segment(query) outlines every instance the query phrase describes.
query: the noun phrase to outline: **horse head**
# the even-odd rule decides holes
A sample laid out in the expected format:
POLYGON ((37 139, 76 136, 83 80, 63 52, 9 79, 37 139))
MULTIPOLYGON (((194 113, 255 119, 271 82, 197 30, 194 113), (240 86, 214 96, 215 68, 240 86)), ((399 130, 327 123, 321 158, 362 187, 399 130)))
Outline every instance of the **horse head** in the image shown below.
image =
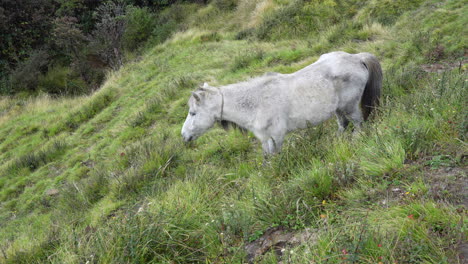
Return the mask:
POLYGON ((216 121, 221 119, 223 99, 219 89, 210 86, 205 82, 204 85, 197 90, 193 92, 188 102, 189 109, 187 117, 181 131, 184 141, 188 142, 196 139, 212 127, 216 121))

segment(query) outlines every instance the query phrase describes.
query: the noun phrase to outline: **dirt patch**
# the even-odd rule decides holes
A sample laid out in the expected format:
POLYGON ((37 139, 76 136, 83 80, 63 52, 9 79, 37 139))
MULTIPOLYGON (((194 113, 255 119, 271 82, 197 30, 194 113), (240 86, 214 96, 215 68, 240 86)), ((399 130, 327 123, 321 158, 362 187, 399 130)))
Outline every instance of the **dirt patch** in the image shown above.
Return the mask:
POLYGON ((290 231, 283 227, 268 228, 265 233, 259 238, 245 245, 245 249, 247 253, 246 261, 249 263, 253 263, 266 253, 273 250, 280 259, 285 250, 303 243, 314 243, 317 239, 317 233, 315 230, 307 228, 301 231, 290 231))
POLYGON ((433 197, 436 201, 445 202, 455 205, 462 205, 466 209, 468 209, 468 179, 467 175, 468 169, 467 167, 443 167, 445 168, 431 169, 427 169, 424 174, 425 180, 430 183, 429 195, 433 197))
MULTIPOLYGON (((465 212, 468 208, 468 179, 467 175, 468 167, 446 167, 435 169, 427 168, 424 174, 425 179, 431 185, 428 193, 435 201, 447 203, 460 207, 456 211, 465 212)), ((458 262, 463 264, 468 263, 468 244, 465 239, 461 239, 456 247, 458 262)))
POLYGON ((55 196, 59 194, 60 193, 59 190, 54 188, 55 189, 49 189, 46 191, 46 195, 51 196, 55 196))
POLYGON ((468 263, 468 244, 467 242, 461 243, 463 244, 458 245, 457 250, 459 254, 458 257, 459 263, 464 264, 468 263))
POLYGON ((465 57, 464 59, 459 61, 453 62, 441 62, 430 64, 425 64, 421 65, 421 69, 426 72, 435 72, 440 73, 451 70, 457 68, 461 70, 466 68, 465 67, 465 66, 468 62, 468 58, 465 57))
MULTIPOLYGON (((460 210, 464 211, 468 209, 468 176, 467 178, 468 166, 462 167, 439 167, 441 168, 425 167, 422 168, 422 173, 425 182, 430 185, 427 195, 431 197, 438 202, 448 203, 460 207, 457 211, 460 210)), ((244 247, 247 253, 246 261, 249 263, 254 263, 259 260, 267 253, 272 251, 281 259, 285 251, 304 243, 313 244, 317 242, 317 231, 313 229, 305 229, 301 231, 291 231, 284 227, 268 228, 261 237, 245 245, 244 247)), ((392 203, 403 200, 408 195, 412 195, 403 188, 396 186, 392 186, 387 191, 384 199, 379 203, 385 207, 392 203)), ((457 248, 459 263, 468 263, 468 243, 462 240, 458 243, 457 248)))

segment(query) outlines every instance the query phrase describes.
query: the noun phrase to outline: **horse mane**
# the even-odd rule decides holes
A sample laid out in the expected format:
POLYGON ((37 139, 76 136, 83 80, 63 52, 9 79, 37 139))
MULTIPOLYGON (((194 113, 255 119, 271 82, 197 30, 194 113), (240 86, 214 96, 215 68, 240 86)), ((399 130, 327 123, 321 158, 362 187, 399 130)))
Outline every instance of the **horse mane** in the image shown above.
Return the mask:
POLYGON ((227 131, 231 129, 239 130, 240 131, 244 134, 245 134, 249 131, 248 130, 244 128, 233 122, 225 120, 224 120, 219 121, 219 122, 223 129, 227 131))
POLYGON ((264 75, 251 78, 250 78, 243 82, 237 83, 240 85, 247 84, 250 86, 254 85, 261 86, 274 81, 278 80, 278 77, 283 75, 283 74, 275 72, 268 72, 264 74, 264 75))

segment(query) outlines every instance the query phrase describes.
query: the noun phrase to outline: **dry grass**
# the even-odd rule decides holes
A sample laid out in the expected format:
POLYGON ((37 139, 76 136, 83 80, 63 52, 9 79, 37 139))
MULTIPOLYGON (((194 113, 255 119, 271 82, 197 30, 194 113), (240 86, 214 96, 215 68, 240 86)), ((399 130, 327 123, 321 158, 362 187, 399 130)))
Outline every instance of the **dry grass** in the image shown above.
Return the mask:
POLYGON ((272 0, 254 0, 256 1, 240 0, 236 13, 236 17, 239 21, 237 22, 241 27, 241 29, 254 28, 260 25, 264 18, 265 14, 275 11, 273 10, 279 6, 272 0))

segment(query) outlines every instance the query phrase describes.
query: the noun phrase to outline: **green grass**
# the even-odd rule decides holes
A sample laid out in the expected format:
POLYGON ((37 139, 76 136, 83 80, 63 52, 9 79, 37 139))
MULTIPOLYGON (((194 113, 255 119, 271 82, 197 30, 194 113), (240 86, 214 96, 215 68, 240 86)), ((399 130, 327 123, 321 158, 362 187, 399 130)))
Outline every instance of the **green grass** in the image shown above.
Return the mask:
MULTIPOLYGON (((231 1, 220 0, 206 7, 178 6, 164 13, 169 16, 181 8, 187 11, 187 30, 173 35, 166 42, 146 49, 141 57, 107 76, 107 81, 96 93, 84 97, 52 99, 44 94, 34 98, 6 97, 0 99, 0 263, 176 263, 242 263, 246 254, 243 245, 260 237, 268 228, 281 226, 297 232, 308 228, 316 233, 316 239, 287 250, 283 258, 293 263, 315 262, 320 263, 457 263, 457 244, 466 240, 467 225, 461 205, 439 197, 451 197, 450 193, 437 194, 433 175, 454 169, 466 174, 466 65, 439 73, 428 73, 421 70, 421 64, 458 61, 466 48, 465 15, 467 8, 458 1, 392 2, 392 9, 383 8, 383 2, 333 1, 314 2, 298 1, 238 1, 237 8, 231 9, 231 1), (192 144, 184 145, 179 132, 187 113, 186 103, 191 91, 206 80, 210 85, 221 85, 240 81, 269 72, 290 73, 309 65, 323 53, 334 50, 375 53, 380 59, 384 69, 383 97, 381 105, 359 134, 352 135, 350 130, 337 137, 335 120, 289 134, 281 153, 271 158, 268 165, 263 165, 261 146, 251 133, 245 135, 235 130, 226 132, 217 126, 192 144)), ((276 263, 278 258, 272 251, 257 259, 258 263, 276 263)), ((456 181, 456 176, 447 174, 447 181, 456 181)))

